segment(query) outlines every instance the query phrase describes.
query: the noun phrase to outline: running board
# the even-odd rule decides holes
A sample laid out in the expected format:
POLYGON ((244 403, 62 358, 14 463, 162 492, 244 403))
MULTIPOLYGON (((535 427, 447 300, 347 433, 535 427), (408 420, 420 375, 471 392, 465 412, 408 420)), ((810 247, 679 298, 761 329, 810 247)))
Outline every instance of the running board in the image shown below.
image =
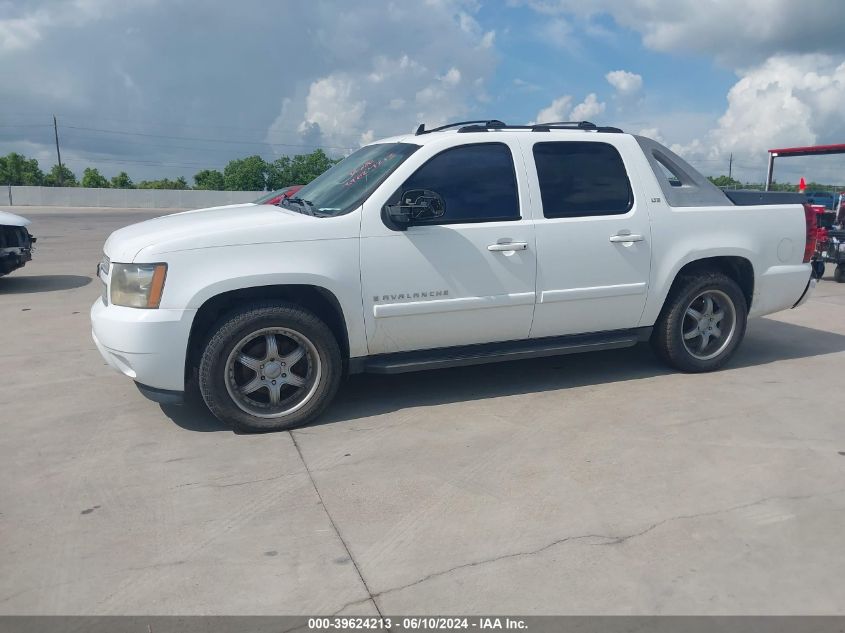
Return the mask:
POLYGON ((626 330, 512 341, 376 355, 350 361, 350 373, 367 373, 390 374, 499 362, 629 347, 650 338, 652 327, 626 330))

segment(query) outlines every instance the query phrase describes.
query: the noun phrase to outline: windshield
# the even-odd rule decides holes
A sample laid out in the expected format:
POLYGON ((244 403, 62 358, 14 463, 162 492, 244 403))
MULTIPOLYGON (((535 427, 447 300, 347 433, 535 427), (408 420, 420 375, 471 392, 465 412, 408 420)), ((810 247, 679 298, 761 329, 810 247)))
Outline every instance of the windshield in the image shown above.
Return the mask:
POLYGON ((300 200, 307 204, 319 215, 336 216, 349 212, 361 204, 377 187, 386 178, 420 146, 403 143, 385 143, 370 145, 362 148, 347 157, 297 192, 294 200, 300 200))

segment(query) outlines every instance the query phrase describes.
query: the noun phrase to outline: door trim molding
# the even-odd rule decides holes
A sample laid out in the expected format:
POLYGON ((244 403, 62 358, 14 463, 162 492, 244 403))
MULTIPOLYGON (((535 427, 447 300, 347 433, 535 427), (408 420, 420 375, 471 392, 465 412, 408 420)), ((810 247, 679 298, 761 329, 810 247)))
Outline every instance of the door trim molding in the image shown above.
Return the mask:
POLYGON ((508 294, 429 300, 395 303, 377 304, 373 305, 373 313, 376 318, 383 318, 441 313, 492 308, 531 305, 535 304, 536 292, 523 292, 508 294))
POLYGON ((541 291, 539 303, 549 303, 587 299, 594 299, 620 296, 645 294, 647 285, 644 281, 636 283, 602 286, 552 290, 541 291))

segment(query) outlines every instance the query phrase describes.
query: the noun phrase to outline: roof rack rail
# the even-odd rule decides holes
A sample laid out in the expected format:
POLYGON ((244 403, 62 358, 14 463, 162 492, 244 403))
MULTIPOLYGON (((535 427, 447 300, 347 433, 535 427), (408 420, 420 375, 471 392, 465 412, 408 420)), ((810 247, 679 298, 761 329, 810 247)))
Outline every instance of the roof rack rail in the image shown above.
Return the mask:
POLYGON ((533 129, 546 127, 563 128, 589 129, 592 130, 597 129, 597 125, 589 121, 560 121, 556 122, 550 122, 533 124, 533 129))
POLYGON ((444 125, 431 129, 426 129, 424 123, 420 124, 416 130, 415 135, 419 135, 429 133, 445 130, 454 127, 476 124, 484 124, 485 129, 493 128, 494 129, 509 127, 504 122, 494 119, 492 120, 486 119, 484 120, 477 120, 457 122, 444 125))
POLYGON ((607 133, 623 133, 622 129, 609 126, 599 126, 589 121, 566 121, 542 123, 527 125, 508 125, 501 121, 495 120, 462 121, 441 126, 429 130, 425 129, 425 124, 420 124, 415 134, 420 135, 445 130, 451 128, 458 127, 457 133, 484 132, 491 130, 527 130, 537 132, 548 132, 552 130, 560 130, 569 129, 607 133))

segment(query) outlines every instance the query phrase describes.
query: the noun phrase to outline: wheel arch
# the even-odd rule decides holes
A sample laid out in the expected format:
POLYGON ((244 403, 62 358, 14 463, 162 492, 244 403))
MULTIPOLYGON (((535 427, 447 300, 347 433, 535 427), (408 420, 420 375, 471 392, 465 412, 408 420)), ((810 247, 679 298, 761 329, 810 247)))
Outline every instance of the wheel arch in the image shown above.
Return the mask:
POLYGON ((198 366, 203 344, 207 339, 214 324, 224 315, 235 310, 240 303, 259 300, 277 300, 290 302, 309 310, 325 322, 336 338, 346 366, 350 354, 349 337, 346 319, 341 303, 333 292, 321 286, 306 284, 272 284, 230 290, 219 293, 206 299, 197 310, 191 326, 185 363, 185 371, 186 383, 191 381, 198 366))
POLYGON ((662 314, 677 290, 683 278, 698 274, 710 272, 717 272, 722 273, 735 281, 741 289, 746 300, 747 307, 750 312, 753 300, 755 285, 754 267, 751 261, 745 257, 736 255, 719 255, 695 259, 686 263, 678 269, 668 290, 661 303, 660 315, 662 314))

